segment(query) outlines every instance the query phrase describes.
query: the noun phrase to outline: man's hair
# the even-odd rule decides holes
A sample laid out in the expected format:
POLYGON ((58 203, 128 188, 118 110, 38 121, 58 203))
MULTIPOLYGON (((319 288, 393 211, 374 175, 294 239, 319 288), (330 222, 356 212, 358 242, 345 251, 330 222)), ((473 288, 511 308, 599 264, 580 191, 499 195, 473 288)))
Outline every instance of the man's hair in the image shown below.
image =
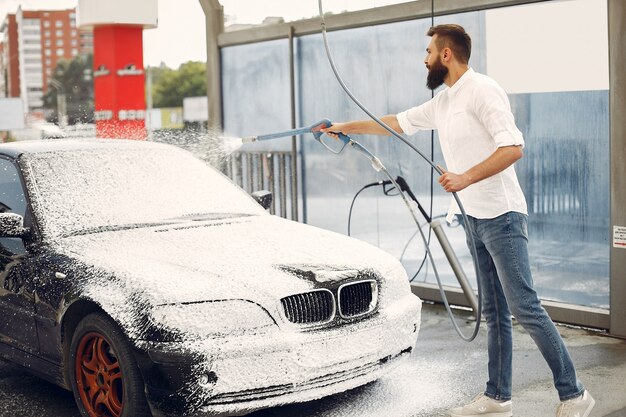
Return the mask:
POLYGON ((446 47, 450 48, 457 59, 464 64, 468 63, 471 53, 471 39, 462 26, 455 24, 442 24, 431 27, 426 34, 431 37, 437 35, 435 43, 438 49, 441 50, 446 47))

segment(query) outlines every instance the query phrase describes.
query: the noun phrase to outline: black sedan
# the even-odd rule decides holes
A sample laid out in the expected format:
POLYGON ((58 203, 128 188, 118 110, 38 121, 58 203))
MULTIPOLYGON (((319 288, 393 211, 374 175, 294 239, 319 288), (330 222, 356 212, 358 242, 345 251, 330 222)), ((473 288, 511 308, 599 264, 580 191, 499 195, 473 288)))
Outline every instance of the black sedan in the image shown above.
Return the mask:
POLYGON ((406 273, 396 258, 370 245, 342 235, 273 216, 225 176, 191 154, 176 147, 154 143, 118 140, 58 140, 0 144, 0 356, 73 392, 82 415, 122 417, 193 415, 242 415, 258 409, 319 398, 368 383, 387 372, 411 353, 419 330, 421 303, 410 291, 406 273))

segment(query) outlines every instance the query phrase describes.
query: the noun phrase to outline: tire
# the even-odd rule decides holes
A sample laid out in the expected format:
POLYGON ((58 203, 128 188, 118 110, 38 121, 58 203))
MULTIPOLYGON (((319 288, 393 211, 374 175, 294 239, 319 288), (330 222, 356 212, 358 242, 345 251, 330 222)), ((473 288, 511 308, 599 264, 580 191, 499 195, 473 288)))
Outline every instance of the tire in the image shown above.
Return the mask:
POLYGON ((87 315, 78 325, 72 338, 69 354, 69 377, 76 402, 83 417, 151 417, 144 391, 144 384, 129 342, 117 324, 104 313, 98 312, 87 315))

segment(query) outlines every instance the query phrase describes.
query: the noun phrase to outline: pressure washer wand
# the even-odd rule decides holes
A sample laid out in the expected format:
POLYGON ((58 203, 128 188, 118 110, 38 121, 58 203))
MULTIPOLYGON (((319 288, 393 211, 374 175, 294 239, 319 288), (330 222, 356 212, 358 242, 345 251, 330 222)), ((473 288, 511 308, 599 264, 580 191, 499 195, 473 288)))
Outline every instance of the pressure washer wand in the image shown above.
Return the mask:
POLYGON ((251 136, 243 137, 242 139, 243 143, 251 143, 257 141, 261 141, 292 136, 309 133, 312 133, 318 141, 322 134, 321 129, 331 126, 332 124, 329 119, 323 119, 318 122, 310 126, 293 129, 281 132, 265 134, 263 135, 251 136))
POLYGON ((311 132, 311 128, 309 127, 294 129, 282 132, 268 134, 255 136, 248 136, 242 138, 243 143, 251 143, 256 141, 260 141, 279 138, 298 135, 307 133, 311 132))

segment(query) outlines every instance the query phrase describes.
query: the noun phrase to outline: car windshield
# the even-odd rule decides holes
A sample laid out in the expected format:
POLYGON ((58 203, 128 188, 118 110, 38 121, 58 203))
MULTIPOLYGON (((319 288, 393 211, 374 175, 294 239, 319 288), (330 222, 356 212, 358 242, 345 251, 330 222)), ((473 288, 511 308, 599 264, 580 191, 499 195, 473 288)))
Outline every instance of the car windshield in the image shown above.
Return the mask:
POLYGON ((143 143, 124 146, 117 145, 80 150, 71 150, 26 154, 22 158, 33 207, 45 236, 64 236, 163 224, 267 214, 254 200, 222 174, 186 151, 170 146, 143 143))

